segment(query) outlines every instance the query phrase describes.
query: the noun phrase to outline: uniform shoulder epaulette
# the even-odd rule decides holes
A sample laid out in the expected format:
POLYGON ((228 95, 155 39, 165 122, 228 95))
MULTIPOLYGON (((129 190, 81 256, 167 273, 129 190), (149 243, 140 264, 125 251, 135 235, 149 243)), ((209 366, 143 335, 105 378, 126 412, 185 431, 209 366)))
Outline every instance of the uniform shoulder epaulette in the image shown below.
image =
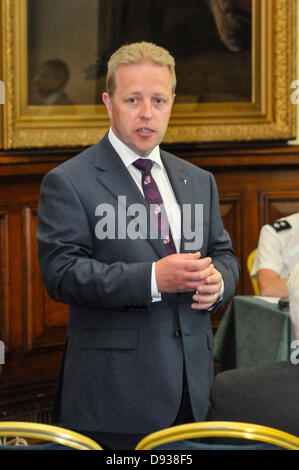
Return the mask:
POLYGON ((274 228, 276 232, 278 232, 289 229, 291 228, 291 224, 286 220, 278 220, 268 224, 274 228))

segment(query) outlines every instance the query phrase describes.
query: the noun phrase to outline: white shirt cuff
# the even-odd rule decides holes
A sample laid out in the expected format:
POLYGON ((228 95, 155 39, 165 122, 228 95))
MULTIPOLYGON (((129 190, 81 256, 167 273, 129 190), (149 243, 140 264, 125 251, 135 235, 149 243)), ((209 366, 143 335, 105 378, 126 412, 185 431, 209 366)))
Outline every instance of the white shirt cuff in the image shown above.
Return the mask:
POLYGON ((152 264, 151 283, 151 288, 152 302, 161 301, 161 295, 158 291, 156 280, 155 267, 155 263, 152 264))
POLYGON ((219 296, 211 307, 210 307, 206 310, 209 311, 213 310, 215 303, 216 301, 217 303, 222 301, 223 297, 224 289, 224 283, 222 278, 222 285, 219 296))

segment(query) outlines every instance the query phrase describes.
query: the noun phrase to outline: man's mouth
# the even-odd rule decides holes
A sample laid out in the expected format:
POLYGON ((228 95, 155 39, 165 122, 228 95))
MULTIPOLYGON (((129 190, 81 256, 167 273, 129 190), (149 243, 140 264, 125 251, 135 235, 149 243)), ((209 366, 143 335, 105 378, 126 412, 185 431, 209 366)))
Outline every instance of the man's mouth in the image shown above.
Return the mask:
POLYGON ((142 128, 137 129, 137 132, 141 134, 149 134, 154 132, 153 130, 149 128, 144 127, 142 128))

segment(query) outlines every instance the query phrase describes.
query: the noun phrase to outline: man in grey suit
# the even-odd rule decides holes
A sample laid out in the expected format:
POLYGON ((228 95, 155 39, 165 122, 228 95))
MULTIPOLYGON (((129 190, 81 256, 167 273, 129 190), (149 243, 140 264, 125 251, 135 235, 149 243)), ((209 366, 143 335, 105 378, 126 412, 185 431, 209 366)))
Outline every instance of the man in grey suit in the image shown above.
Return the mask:
POLYGON ((296 339, 291 344, 290 357, 289 361, 284 361, 253 367, 235 369, 222 372, 216 376, 211 395, 211 406, 208 416, 208 420, 232 421, 247 422, 272 427, 299 436, 298 404, 299 386, 299 265, 297 262, 289 277, 287 286, 289 291, 290 313, 294 327, 296 339))
POLYGON ((166 50, 150 43, 141 42, 122 47, 111 56, 108 66, 107 89, 103 96, 111 124, 110 130, 99 143, 59 166, 45 176, 41 188, 37 234, 41 272, 47 290, 54 299, 69 304, 69 317, 66 347, 58 386, 59 423, 89 435, 109 448, 131 449, 143 435, 177 423, 204 419, 209 405, 209 391, 213 375, 213 338, 209 313, 233 295, 239 274, 239 265, 221 220, 216 184, 211 174, 160 149, 159 145, 166 131, 174 99, 175 81, 174 60, 166 50), (149 163, 152 168, 143 168, 149 163))

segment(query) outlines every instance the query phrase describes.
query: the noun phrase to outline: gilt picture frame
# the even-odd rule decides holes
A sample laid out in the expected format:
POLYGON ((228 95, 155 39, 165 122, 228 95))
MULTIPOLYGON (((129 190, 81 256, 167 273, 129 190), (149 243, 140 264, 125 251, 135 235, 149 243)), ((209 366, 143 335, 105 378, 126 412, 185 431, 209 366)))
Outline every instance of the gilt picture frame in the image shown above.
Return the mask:
MULTIPOLYGON (((244 76, 248 75, 250 82, 244 92, 244 96, 216 95, 215 90, 204 96, 199 93, 205 86, 208 91, 217 61, 213 55, 207 54, 215 61, 207 64, 205 76, 200 79, 195 73, 203 67, 191 65, 192 74, 185 73, 179 58, 180 88, 174 105, 164 143, 204 143, 273 140, 288 140, 296 137, 296 107, 291 101, 291 84, 296 78, 296 0, 251 0, 250 29, 249 64, 244 75, 244 62, 238 67, 238 51, 229 51, 230 57, 234 57, 237 69, 231 88, 233 92, 244 87, 244 76), (185 86, 184 75, 190 84, 185 86)), ((98 97, 94 101, 89 97, 80 96, 79 102, 72 100, 50 106, 36 102, 31 98, 30 86, 38 58, 46 59, 45 50, 37 49, 32 54, 32 26, 36 13, 37 0, 1 0, 2 39, 1 46, 2 60, 0 70, 5 87, 5 102, 2 110, 2 149, 86 146, 94 144, 104 135, 109 127, 109 122, 105 107, 100 100, 104 85, 104 76, 96 77, 92 85, 93 95, 98 97)), ((104 43, 109 51, 109 40, 100 17, 97 21, 96 35, 100 38, 101 51, 104 43)), ((94 53, 94 61, 90 60, 90 67, 82 65, 80 79, 90 72, 94 74, 99 56, 94 53)), ((54 0, 38 0, 52 5, 51 18, 47 18, 48 24, 57 24, 54 0)), ((80 25, 76 26, 75 9, 70 8, 68 14, 74 30, 79 31, 80 25)), ((170 31, 172 26, 179 27, 170 17, 164 16, 164 25, 170 31)), ((184 14, 188 15, 188 3, 177 0, 172 4, 179 8, 185 5, 184 14)), ((194 3, 190 2, 191 16, 194 17, 194 3)), ((78 90, 84 90, 76 78, 78 90)), ((148 34, 146 38, 155 41, 155 37, 148 34)), ((190 40, 190 57, 194 47, 190 40)), ((73 37, 74 49, 79 48, 73 37)), ((207 15, 213 16, 207 7, 207 15)), ((106 12, 100 12, 104 19, 106 12)), ((193 53, 193 59, 200 55, 193 53)), ((228 68, 223 65, 223 72, 228 68)), ((85 49, 81 43, 83 54, 85 49)))

